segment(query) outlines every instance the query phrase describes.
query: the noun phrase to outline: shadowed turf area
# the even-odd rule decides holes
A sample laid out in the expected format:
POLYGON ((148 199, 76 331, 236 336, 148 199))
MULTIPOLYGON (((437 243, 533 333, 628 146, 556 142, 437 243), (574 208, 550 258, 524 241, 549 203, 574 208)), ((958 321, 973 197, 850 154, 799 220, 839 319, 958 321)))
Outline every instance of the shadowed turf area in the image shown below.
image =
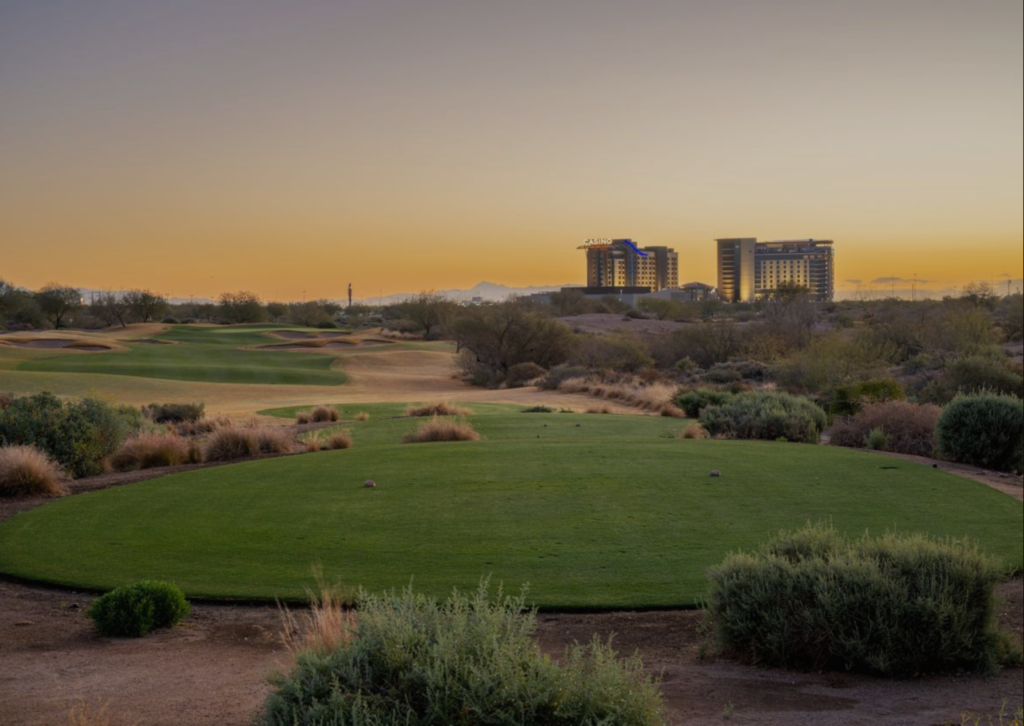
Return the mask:
POLYGON ((354 448, 272 459, 194 471, 56 501, 0 524, 0 572, 67 585, 105 589, 143 578, 174 580, 189 596, 301 599, 319 564, 326 580, 375 591, 414 583, 419 591, 442 596, 454 587, 472 589, 485 574, 514 590, 529 583, 529 601, 545 609, 661 608, 697 605, 705 591, 705 570, 735 548, 749 548, 781 529, 827 519, 849 535, 892 529, 973 538, 1008 568, 1021 567, 1024 526, 1021 503, 982 485, 922 466, 844 449, 784 443, 684 440, 674 438, 687 422, 653 417, 526 413, 506 405, 467 404, 474 412, 468 419, 486 439, 480 442, 400 444, 399 439, 420 421, 397 417, 404 405, 346 406, 343 419, 365 410, 371 418, 351 425, 354 448), (375 479, 377 488, 363 488, 365 479, 375 479))
MULTIPOLYGON (((153 339, 173 343, 164 345, 147 342, 118 341, 128 350, 116 350, 100 354, 78 355, 64 353, 33 357, 18 364, 15 368, 20 371, 116 375, 200 382, 289 385, 336 385, 346 382, 345 374, 331 367, 336 359, 329 355, 288 351, 256 350, 257 346, 284 343, 283 339, 267 334, 271 331, 290 327, 274 324, 244 326, 175 326, 153 339)), ((297 331, 307 330, 302 328, 290 328, 297 331)))

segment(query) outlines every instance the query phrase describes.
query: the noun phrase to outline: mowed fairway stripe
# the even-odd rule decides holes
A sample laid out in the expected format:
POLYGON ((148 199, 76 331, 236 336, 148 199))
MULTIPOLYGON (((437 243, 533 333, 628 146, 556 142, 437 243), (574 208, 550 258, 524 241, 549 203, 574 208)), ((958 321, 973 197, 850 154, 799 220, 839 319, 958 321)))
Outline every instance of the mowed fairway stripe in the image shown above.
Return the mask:
POLYGON ((405 586, 412 578, 419 590, 442 596, 453 587, 471 588, 486 574, 513 590, 528 582, 530 601, 544 608, 631 608, 692 606, 705 592, 705 571, 731 549, 752 547, 777 530, 827 518, 850 535, 894 529, 960 537, 970 535, 1008 567, 1020 566, 1024 542, 1021 504, 985 486, 915 464, 890 462, 862 452, 793 444, 641 438, 591 439, 580 429, 568 429, 547 439, 372 446, 252 462, 185 473, 54 502, 0 524, 0 572, 69 585, 108 588, 142 578, 173 579, 193 597, 301 598, 317 563, 327 580, 374 590, 405 586), (361 487, 370 477, 379 484, 374 490, 361 487))
POLYGON ((17 366, 17 371, 114 375, 215 383, 297 385, 337 385, 346 382, 346 374, 332 368, 335 357, 323 354, 286 351, 258 350, 258 346, 279 343, 283 340, 267 334, 266 328, 278 329, 286 326, 226 326, 222 327, 176 326, 156 338, 174 343, 169 345, 123 342, 129 349, 90 355, 70 355, 64 354, 24 361, 17 366))

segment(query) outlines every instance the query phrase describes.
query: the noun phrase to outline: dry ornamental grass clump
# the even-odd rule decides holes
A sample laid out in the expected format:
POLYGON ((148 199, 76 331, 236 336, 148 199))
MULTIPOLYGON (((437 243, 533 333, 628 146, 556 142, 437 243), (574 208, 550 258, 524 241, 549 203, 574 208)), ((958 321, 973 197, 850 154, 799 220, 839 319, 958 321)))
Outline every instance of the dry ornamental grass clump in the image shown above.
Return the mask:
POLYGON ((279 454, 292 453, 295 448, 295 441, 291 433, 283 427, 260 427, 244 428, 230 427, 217 430, 207 439, 203 451, 203 461, 226 461, 257 456, 261 454, 279 454))
POLYGON ((417 430, 406 435, 403 439, 403 443, 444 442, 453 441, 478 441, 481 437, 468 423, 435 417, 429 421, 423 422, 418 426, 417 430))
POLYGON ((110 458, 110 466, 116 471, 122 472, 169 466, 177 466, 189 463, 196 463, 201 460, 201 452, 196 444, 172 433, 160 434, 148 433, 137 435, 127 440, 110 458))
POLYGON ((28 445, 0 446, 0 496, 61 496, 66 492, 62 483, 62 474, 57 464, 45 453, 33 446, 28 445))
POLYGON ((420 407, 409 407, 406 412, 406 416, 412 417, 460 416, 472 414, 471 410, 456 407, 444 402, 434 404, 420 407))

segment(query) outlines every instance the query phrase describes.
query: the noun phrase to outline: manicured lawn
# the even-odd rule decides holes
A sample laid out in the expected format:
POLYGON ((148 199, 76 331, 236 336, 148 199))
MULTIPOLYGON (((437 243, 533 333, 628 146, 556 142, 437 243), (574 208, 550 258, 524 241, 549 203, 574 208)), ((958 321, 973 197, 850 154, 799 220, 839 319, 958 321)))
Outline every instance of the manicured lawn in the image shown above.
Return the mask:
POLYGON ((89 355, 69 355, 65 353, 34 358, 17 364, 18 371, 100 374, 219 383, 318 385, 337 385, 345 382, 346 376, 339 370, 331 369, 336 357, 327 354, 250 349, 256 346, 287 342, 279 338, 268 335, 268 331, 288 328, 281 325, 256 325, 252 326, 175 326, 156 338, 176 343, 168 345, 122 341, 129 349, 89 355))
POLYGON ((280 458, 195 471, 56 501, 0 524, 0 571, 21 577, 103 589, 141 578, 173 579, 193 597, 301 598, 319 564, 327 580, 376 590, 414 583, 419 590, 443 596, 453 587, 471 588, 486 574, 513 591, 529 583, 529 600, 544 608, 631 608, 693 606, 705 593, 705 571, 731 549, 751 547, 776 531, 826 519, 850 535, 894 529, 973 538, 1008 568, 1021 566, 1024 531, 1021 503, 983 486, 927 467, 854 451, 795 444, 670 439, 686 422, 652 417, 522 413, 507 406, 476 404, 470 420, 486 438, 472 443, 398 444, 399 437, 419 421, 392 417, 406 408, 398 405, 351 406, 371 413, 369 421, 349 424, 356 442, 353 449, 280 458), (361 486, 370 477, 379 484, 374 490, 361 486))

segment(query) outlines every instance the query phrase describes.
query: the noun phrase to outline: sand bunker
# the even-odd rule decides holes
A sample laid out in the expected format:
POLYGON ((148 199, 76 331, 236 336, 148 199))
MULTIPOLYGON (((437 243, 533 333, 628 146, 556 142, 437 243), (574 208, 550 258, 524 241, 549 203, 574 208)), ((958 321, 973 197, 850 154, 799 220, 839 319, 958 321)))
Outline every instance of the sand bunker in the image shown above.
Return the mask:
POLYGON ((136 344, 144 344, 167 345, 173 345, 177 342, 157 339, 148 339, 120 339, 121 342, 136 344))
POLYGON ((111 350, 112 346, 91 342, 62 338, 36 338, 32 339, 8 339, 3 342, 8 345, 21 348, 43 350, 56 350, 67 349, 87 351, 104 351, 111 350))

